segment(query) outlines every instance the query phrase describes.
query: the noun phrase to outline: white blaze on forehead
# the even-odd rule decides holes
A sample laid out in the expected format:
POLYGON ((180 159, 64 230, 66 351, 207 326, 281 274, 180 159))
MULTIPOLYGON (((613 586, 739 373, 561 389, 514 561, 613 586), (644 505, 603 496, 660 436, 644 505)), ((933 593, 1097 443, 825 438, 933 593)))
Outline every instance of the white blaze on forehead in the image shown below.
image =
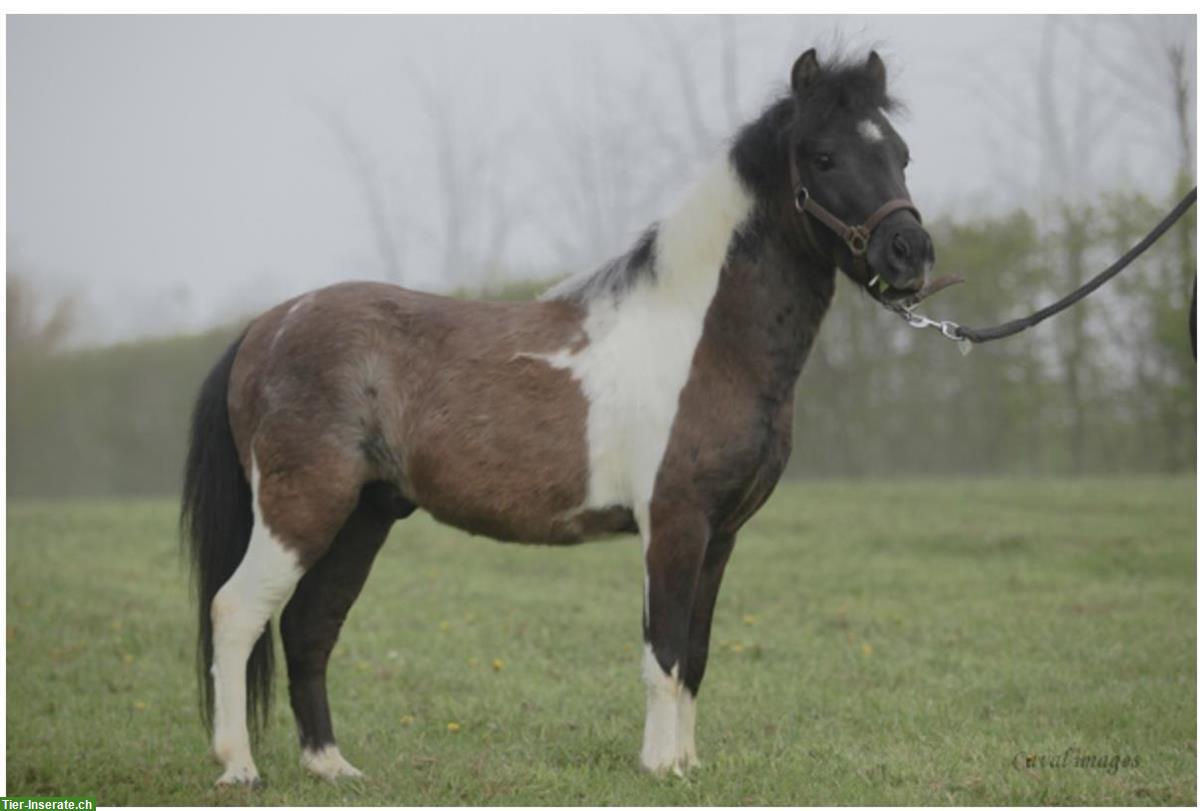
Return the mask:
POLYGON ((874 121, 868 118, 861 121, 857 128, 860 135, 868 142, 875 143, 883 140, 884 136, 883 132, 879 125, 874 121))

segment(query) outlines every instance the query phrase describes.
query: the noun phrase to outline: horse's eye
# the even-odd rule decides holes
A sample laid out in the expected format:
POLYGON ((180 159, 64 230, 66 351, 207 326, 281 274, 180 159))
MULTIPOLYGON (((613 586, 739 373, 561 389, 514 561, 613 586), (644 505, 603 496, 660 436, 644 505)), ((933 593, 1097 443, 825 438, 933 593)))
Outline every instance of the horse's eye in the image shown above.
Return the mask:
POLYGON ((833 167, 833 159, 831 155, 827 153, 820 153, 814 157, 814 163, 819 170, 826 171, 833 167))

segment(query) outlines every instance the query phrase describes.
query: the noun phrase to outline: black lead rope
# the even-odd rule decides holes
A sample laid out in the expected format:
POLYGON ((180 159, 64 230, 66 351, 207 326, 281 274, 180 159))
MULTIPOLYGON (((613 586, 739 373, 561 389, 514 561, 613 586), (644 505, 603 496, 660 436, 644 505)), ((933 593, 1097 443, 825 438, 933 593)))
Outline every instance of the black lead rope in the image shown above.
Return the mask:
MULTIPOLYGON (((952 322, 937 322, 914 314, 909 310, 900 311, 901 315, 916 326, 939 326, 943 335, 957 341, 968 341, 974 344, 983 343, 1007 337, 1023 331, 1060 312, 1081 300, 1109 281, 1142 254, 1179 220, 1196 201, 1198 190, 1194 187, 1165 218, 1144 238, 1109 267, 1072 293, 1028 316, 986 328, 977 328, 959 325, 952 322)), ((1194 284, 1192 303, 1192 322, 1194 325, 1195 290, 1194 284)), ((1191 327, 1193 338, 1193 353, 1195 356, 1195 326, 1191 327)))

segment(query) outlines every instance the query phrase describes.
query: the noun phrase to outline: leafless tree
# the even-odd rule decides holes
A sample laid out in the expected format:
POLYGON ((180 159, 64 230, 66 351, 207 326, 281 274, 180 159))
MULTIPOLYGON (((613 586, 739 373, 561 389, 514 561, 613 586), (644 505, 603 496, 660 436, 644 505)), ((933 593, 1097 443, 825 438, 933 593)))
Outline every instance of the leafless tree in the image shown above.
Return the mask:
POLYGON ((1180 168, 1190 174, 1194 171, 1195 138, 1191 78, 1195 70, 1194 39, 1186 34, 1195 24, 1157 15, 1126 15, 1113 17, 1086 18, 1064 17, 1060 26, 1082 45, 1090 61, 1122 92, 1117 95, 1122 105, 1138 113, 1129 119, 1142 122, 1149 138, 1177 151, 1180 168), (1137 59, 1120 59, 1117 54, 1138 54, 1137 59), (1172 127, 1163 127, 1164 115, 1174 123, 1172 127))
MULTIPOLYGON (((1035 197, 1043 227, 1058 229, 1060 252, 1049 264, 1062 272, 1046 280, 1059 292, 1077 288, 1085 279, 1089 244, 1090 202, 1108 173, 1095 172, 1096 158, 1117 133, 1111 124, 1119 101, 1111 94, 1101 92, 1102 72, 1095 68, 1086 49, 1063 49, 1064 20, 1051 17, 1045 21, 1037 55, 1016 70, 991 70, 980 60, 963 60, 964 69, 957 81, 984 98, 994 110, 1003 127, 989 136, 995 148, 1012 156, 1007 162, 1016 167, 1036 165, 1036 175, 1023 180, 1016 171, 1005 182, 1027 184, 1025 195, 1035 197)), ((1083 394, 1091 365, 1086 343, 1089 311, 1075 307, 1055 322, 1061 339, 1057 345, 1065 392, 1065 419, 1073 470, 1083 470, 1089 404, 1083 394)))
POLYGON ((441 243, 440 262, 441 278, 459 286, 479 285, 491 280, 504 261, 504 254, 515 230, 530 215, 528 189, 513 185, 509 162, 514 154, 518 132, 511 129, 496 130, 473 127, 463 119, 463 111, 455 106, 455 95, 444 88, 438 89, 417 70, 411 73, 418 100, 430 124, 439 194, 439 221, 435 230, 441 243))
POLYGON ((315 102, 312 106, 319 119, 333 136, 345 158, 352 177, 362 198, 384 278, 398 284, 404 284, 404 234, 399 218, 394 216, 389 208, 380 167, 365 144, 355 133, 343 115, 327 105, 315 102))
POLYGON ((694 160, 706 157, 717 143, 744 123, 745 110, 741 106, 740 83, 742 62, 736 18, 723 14, 713 21, 704 19, 691 24, 654 18, 643 30, 643 40, 650 51, 661 51, 666 58, 669 86, 664 93, 675 97, 681 110, 684 129, 677 137, 694 160), (713 122, 715 111, 724 111, 724 121, 713 122), (705 56, 717 53, 716 63, 705 63, 705 56))
POLYGON ((507 161, 513 153, 514 132, 472 128, 463 121, 463 111, 456 107, 454 94, 440 91, 416 69, 408 71, 419 109, 429 124, 428 140, 437 187, 437 204, 430 219, 422 219, 423 206, 409 205, 401 217, 390 202, 405 196, 390 186, 382 164, 343 114, 326 104, 312 103, 318 117, 334 137, 362 199, 378 257, 386 279, 400 284, 410 280, 412 275, 404 271, 413 237, 437 246, 435 252, 439 276, 448 287, 468 287, 486 284, 503 264, 503 258, 514 231, 528 214, 528 206, 522 203, 523 191, 510 184, 507 161))
POLYGON ((682 21, 654 18, 633 23, 649 58, 648 66, 632 81, 615 80, 610 73, 594 67, 590 83, 551 104, 552 140, 561 147, 548 166, 551 175, 548 185, 569 227, 555 239, 564 261, 596 261, 615 252, 634 237, 634 232, 658 215, 670 192, 683 187, 700 161, 708 158, 719 143, 744 122, 739 85, 741 75, 738 31, 731 16, 715 20, 682 21))
POLYGON ((664 129, 654 90, 643 75, 627 82, 614 79, 595 65, 587 78, 568 94, 549 101, 547 123, 553 130, 546 139, 555 146, 541 166, 545 170, 544 195, 553 210, 547 212, 546 231, 555 245, 561 261, 573 269, 580 263, 595 263, 616 253, 657 215, 664 189, 672 186, 672 178, 680 171, 678 151, 660 149, 664 129))
POLYGON ((77 302, 73 296, 64 296, 51 300, 39 293, 28 277, 17 270, 10 250, 9 271, 6 281, 6 331, 7 349, 9 353, 47 353, 60 349, 77 324, 77 302))
MULTIPOLYGON (((1195 100, 1192 80, 1195 74, 1195 39, 1187 34, 1195 29, 1193 24, 1180 25, 1178 20, 1158 15, 1136 16, 1104 17, 1090 26, 1069 17, 1063 27, 1080 41, 1107 77, 1123 91, 1119 95, 1121 103, 1139 114, 1132 119, 1143 124, 1143 138, 1153 145, 1171 149, 1177 153, 1178 168, 1175 192, 1180 195, 1195 182, 1195 100), (1117 60, 1112 53, 1139 53, 1140 59, 1117 60)), ((1195 242, 1194 219, 1188 217, 1176 230, 1175 237, 1179 252, 1181 275, 1186 284, 1195 274, 1195 242)))

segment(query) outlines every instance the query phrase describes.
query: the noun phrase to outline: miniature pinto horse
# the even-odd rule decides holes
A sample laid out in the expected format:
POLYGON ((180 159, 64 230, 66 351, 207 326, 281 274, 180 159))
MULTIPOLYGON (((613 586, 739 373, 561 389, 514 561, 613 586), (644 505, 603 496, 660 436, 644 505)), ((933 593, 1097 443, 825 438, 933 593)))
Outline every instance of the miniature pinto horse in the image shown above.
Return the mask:
POLYGON ((201 675, 214 752, 225 768, 218 783, 258 783, 247 727, 263 721, 271 683, 270 617, 283 605, 281 628, 303 765, 325 779, 359 775, 335 745, 325 685, 327 663, 341 627, 393 522, 422 508, 443 523, 502 540, 536 544, 574 544, 597 534, 638 533, 644 549, 643 667, 648 703, 640 762, 654 773, 681 772, 697 763, 694 736, 697 694, 705 671, 714 606, 736 533, 770 495, 790 454, 794 387, 833 292, 837 267, 879 301, 903 297, 921 287, 934 253, 904 184, 908 150, 883 113, 891 106, 883 62, 873 51, 864 63, 821 66, 811 49, 793 65, 790 91, 744 129, 671 215, 645 232, 630 251, 593 274, 566 281, 535 302, 493 303, 454 300, 375 283, 343 283, 287 301, 256 319, 218 362, 201 389, 193 420, 182 513, 198 579, 201 675))

